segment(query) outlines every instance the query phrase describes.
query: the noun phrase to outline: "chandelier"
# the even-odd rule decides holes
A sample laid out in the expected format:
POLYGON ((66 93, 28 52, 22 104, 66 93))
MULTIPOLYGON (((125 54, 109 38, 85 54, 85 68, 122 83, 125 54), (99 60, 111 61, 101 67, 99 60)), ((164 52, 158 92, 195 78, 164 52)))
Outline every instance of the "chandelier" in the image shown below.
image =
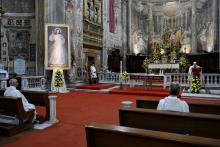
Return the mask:
POLYGON ((171 17, 178 15, 180 13, 180 9, 179 4, 175 1, 171 2, 167 2, 163 7, 163 12, 166 16, 171 17))

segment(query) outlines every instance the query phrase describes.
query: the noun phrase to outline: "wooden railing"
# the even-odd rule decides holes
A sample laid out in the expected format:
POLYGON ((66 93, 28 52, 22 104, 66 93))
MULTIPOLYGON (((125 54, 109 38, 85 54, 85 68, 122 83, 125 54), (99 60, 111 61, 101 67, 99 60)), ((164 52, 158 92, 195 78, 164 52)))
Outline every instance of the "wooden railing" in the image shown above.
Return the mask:
MULTIPOLYGON (((162 76, 164 76, 163 83, 159 84, 159 85, 164 87, 164 88, 170 85, 171 82, 176 82, 180 83, 181 86, 185 87, 189 87, 188 73, 167 73, 162 76)), ((201 77, 202 81, 202 86, 205 87, 220 87, 220 74, 204 73, 203 73, 201 77)), ((112 83, 119 84, 120 82, 120 73, 98 73, 98 77, 99 83, 112 83)), ((128 84, 132 82, 136 85, 140 85, 143 84, 143 81, 139 80, 135 80, 131 81, 132 80, 126 80, 128 81, 123 81, 123 84, 128 84)), ((136 73, 137 74, 141 75, 145 75, 145 73, 136 73)), ((136 74, 135 73, 131 73, 134 74, 136 74)))

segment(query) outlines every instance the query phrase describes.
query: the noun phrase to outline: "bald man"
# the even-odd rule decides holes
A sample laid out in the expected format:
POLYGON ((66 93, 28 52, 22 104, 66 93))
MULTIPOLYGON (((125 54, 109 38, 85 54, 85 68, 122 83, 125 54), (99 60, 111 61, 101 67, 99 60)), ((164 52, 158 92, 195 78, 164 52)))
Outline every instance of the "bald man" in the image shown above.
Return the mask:
POLYGON ((7 87, 5 93, 4 91, 4 96, 20 97, 22 98, 22 100, 23 106, 25 111, 34 110, 35 110, 35 106, 34 105, 29 103, 25 97, 20 91, 16 89, 18 85, 18 83, 17 79, 10 79, 9 83, 10 87, 7 87))

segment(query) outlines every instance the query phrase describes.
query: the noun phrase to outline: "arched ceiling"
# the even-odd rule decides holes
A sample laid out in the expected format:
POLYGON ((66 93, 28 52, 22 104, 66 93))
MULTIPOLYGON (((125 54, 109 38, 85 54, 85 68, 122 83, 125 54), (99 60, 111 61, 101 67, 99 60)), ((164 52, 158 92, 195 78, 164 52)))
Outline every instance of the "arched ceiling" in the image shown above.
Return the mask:
MULTIPOLYGON (((191 0, 134 0, 134 3, 139 6, 137 7, 139 8, 138 10, 144 9, 148 4, 149 3, 150 3, 157 6, 163 6, 164 3, 168 2, 177 1, 181 3, 190 3, 193 1, 191 0)), ((197 9, 201 9, 203 6, 208 0, 197 0, 196 3, 196 7, 197 9)))

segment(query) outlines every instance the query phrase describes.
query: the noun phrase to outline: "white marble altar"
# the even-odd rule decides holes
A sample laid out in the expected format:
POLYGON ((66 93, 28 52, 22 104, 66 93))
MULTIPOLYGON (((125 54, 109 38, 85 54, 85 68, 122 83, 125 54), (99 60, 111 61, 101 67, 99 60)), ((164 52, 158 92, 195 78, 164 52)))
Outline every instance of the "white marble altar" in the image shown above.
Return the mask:
POLYGON ((172 70, 173 69, 178 70, 180 66, 178 65, 180 64, 149 64, 148 67, 148 69, 152 70, 155 69, 159 69, 160 70, 159 74, 162 75, 164 74, 164 70, 167 69, 171 69, 172 70))

